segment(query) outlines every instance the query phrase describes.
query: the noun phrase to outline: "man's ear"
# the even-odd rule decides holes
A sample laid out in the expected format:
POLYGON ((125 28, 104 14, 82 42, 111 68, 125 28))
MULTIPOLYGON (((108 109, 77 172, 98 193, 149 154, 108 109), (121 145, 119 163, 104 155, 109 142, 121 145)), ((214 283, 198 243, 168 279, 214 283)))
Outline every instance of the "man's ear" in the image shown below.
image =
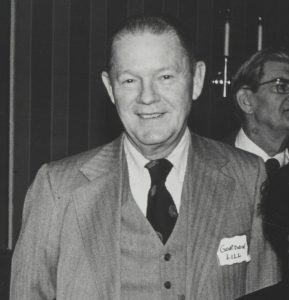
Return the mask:
POLYGON ((104 71, 101 73, 102 81, 103 83, 106 88, 106 89, 111 100, 114 105, 115 103, 115 101, 112 88, 111 81, 109 75, 106 71, 104 71))
POLYGON ((241 108, 243 112, 247 114, 251 114, 253 113, 252 96, 252 91, 249 89, 245 87, 243 87, 239 89, 236 94, 236 99, 239 106, 241 108))
POLYGON ((198 61, 196 64, 195 68, 195 72, 193 82, 193 84, 192 99, 195 100, 198 98, 201 93, 203 87, 205 75, 206 69, 205 63, 202 61, 198 61))

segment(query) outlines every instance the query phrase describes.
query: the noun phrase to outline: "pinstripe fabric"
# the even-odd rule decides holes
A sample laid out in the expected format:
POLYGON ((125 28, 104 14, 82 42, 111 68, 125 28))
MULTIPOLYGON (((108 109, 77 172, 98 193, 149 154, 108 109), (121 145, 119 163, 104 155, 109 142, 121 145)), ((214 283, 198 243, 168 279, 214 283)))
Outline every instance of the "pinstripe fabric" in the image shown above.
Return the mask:
POLYGON ((276 266, 276 258, 269 246, 262 238, 261 219, 253 214, 259 199, 259 187, 264 178, 264 167, 262 161, 258 160, 242 151, 233 152, 226 151, 234 148, 224 148, 223 144, 207 142, 203 139, 193 139, 193 146, 191 159, 188 164, 191 168, 192 177, 188 181, 193 183, 193 189, 189 191, 191 200, 189 209, 191 213, 189 223, 189 236, 193 237, 193 243, 188 243, 188 260, 187 289, 186 296, 190 299, 234 299, 240 295, 263 286, 270 285, 270 281, 279 281, 279 272, 276 266), (252 259, 249 263, 235 264, 231 266, 219 266, 217 259, 217 249, 221 239, 244 234, 248 237, 249 245, 249 253, 252 259), (217 160, 216 153, 223 153, 217 160), (195 184, 196 180, 200 184, 195 184))
MULTIPOLYGON (((92 151, 43 166, 40 170, 26 197, 23 218, 22 230, 13 255, 11 286, 11 299, 32 300, 48 299, 67 300, 103 300, 120 299, 120 236, 121 202, 123 175, 126 166, 122 149, 122 139, 118 139, 110 144, 92 151)), ((187 258, 186 281, 186 299, 196 299, 200 300, 213 299, 228 300, 243 294, 275 283, 279 279, 276 259, 271 250, 263 241, 260 218, 253 214, 259 198, 259 188, 265 173, 262 162, 249 154, 192 134, 192 146, 189 159, 190 172, 187 173, 187 183, 183 192, 189 199, 187 230, 189 241, 186 246, 187 258), (222 238, 235 236, 237 234, 246 234, 249 239, 249 251, 252 258, 251 262, 220 267, 217 262, 216 255, 218 245, 222 238)))

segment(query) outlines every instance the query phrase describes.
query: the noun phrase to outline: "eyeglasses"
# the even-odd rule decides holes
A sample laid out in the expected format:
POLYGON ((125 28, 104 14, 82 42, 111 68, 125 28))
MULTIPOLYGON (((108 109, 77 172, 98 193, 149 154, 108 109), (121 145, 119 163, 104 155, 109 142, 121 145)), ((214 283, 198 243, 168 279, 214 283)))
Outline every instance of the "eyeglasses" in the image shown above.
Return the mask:
POLYGON ((289 94, 289 79, 285 79, 285 78, 278 77, 268 81, 262 82, 259 85, 259 86, 271 83, 274 83, 274 92, 278 93, 279 94, 289 94))

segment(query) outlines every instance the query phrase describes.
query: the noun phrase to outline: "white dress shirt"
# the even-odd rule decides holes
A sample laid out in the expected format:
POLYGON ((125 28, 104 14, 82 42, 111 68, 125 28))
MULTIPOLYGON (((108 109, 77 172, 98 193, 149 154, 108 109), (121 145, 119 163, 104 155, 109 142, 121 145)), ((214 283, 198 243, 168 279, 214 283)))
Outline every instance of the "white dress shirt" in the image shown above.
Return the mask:
POLYGON ((289 162, 289 156, 288 149, 286 149, 282 152, 279 153, 272 157, 271 157, 262 149, 257 145, 247 136, 242 128, 241 128, 238 133, 236 137, 235 144, 236 147, 246 151, 254 154, 262 158, 265 163, 268 159, 273 158, 274 158, 278 160, 280 164, 280 166, 283 166, 289 162))
MULTIPOLYGON (((128 165, 129 181, 131 191, 134 198, 140 209, 146 217, 147 201, 148 192, 151 185, 151 181, 149 173, 145 165, 149 162, 133 145, 125 135, 124 142, 124 149, 128 165)), ((191 139, 189 130, 187 128, 182 138, 174 150, 166 158, 172 163, 173 167, 167 177, 165 184, 173 199, 177 209, 179 212, 180 206, 182 189, 187 163, 188 151, 191 139)))

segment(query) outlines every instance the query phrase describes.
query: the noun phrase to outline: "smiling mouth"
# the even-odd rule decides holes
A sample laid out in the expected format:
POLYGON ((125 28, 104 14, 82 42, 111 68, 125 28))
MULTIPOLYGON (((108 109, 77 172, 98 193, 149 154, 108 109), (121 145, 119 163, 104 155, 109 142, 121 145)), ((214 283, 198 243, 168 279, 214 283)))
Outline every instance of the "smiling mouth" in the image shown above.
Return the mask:
POLYGON ((140 118, 145 119, 155 119, 160 117, 164 115, 164 113, 155 113, 151 114, 138 114, 140 118))

